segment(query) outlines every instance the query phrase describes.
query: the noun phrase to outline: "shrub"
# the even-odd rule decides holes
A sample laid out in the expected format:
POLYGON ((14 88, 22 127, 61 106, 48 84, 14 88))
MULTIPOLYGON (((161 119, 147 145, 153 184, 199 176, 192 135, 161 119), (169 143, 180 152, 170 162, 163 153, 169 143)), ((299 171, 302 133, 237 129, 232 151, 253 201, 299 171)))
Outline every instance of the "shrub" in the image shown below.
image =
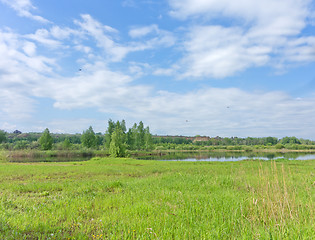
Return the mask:
POLYGON ((275 149, 281 149, 285 148, 283 144, 279 143, 275 145, 275 149))

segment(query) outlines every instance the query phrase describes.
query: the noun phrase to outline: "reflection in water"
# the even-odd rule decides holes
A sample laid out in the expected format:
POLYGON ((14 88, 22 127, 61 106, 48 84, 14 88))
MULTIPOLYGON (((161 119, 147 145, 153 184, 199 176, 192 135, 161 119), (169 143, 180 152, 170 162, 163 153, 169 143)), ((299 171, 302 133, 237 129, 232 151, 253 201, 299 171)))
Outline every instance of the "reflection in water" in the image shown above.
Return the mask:
POLYGON ((137 159, 150 160, 155 160, 178 161, 238 161, 250 159, 273 160, 279 159, 300 160, 308 160, 315 159, 315 154, 297 152, 285 153, 275 153, 253 152, 249 153, 243 152, 216 152, 206 153, 202 152, 196 153, 171 152, 161 155, 137 157, 137 159))
POLYGON ((10 157, 9 160, 11 162, 21 163, 38 162, 73 162, 86 161, 92 158, 90 157, 47 157, 29 158, 25 157, 27 158, 22 157, 14 158, 10 157))
MULTIPOLYGON (((220 162, 229 161, 238 161, 250 159, 273 160, 278 159, 301 160, 308 160, 315 159, 315 154, 305 153, 300 152, 280 153, 248 152, 189 152, 165 152, 158 154, 154 155, 134 156, 130 156, 137 159, 148 160, 180 161, 222 161, 220 162)), ((56 156, 50 157, 42 157, 44 156, 29 158, 31 157, 10 157, 7 159, 11 162, 68 162, 87 161, 93 157, 92 155, 82 156, 74 156, 60 157, 56 156)))

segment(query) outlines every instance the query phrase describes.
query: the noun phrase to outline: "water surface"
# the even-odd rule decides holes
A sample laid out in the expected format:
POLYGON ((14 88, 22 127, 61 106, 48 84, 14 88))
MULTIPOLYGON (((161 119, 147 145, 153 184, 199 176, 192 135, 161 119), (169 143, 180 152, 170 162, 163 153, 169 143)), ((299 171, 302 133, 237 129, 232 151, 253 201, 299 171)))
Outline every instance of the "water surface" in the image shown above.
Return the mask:
MULTIPOLYGON (((315 153, 292 152, 288 153, 279 153, 253 152, 247 153, 249 152, 189 152, 191 153, 183 152, 165 152, 160 154, 140 156, 134 156, 134 158, 142 160, 150 160, 173 161, 217 161, 221 162, 234 161, 239 161, 251 159, 270 160, 284 159, 293 160, 308 160, 315 159, 315 153)), ((74 156, 65 157, 65 156, 60 157, 56 156, 52 157, 42 157, 44 156, 36 157, 10 157, 8 160, 11 162, 71 162, 86 161, 90 160, 94 156, 74 156)))
POLYGON ((253 152, 249 153, 243 152, 222 152, 200 153, 183 153, 169 152, 164 155, 160 156, 148 156, 140 157, 137 159, 151 160, 174 161, 217 161, 221 162, 232 161, 239 161, 251 159, 270 160, 284 159, 293 160, 310 160, 315 159, 315 154, 313 153, 292 152, 288 153, 275 153, 253 152))

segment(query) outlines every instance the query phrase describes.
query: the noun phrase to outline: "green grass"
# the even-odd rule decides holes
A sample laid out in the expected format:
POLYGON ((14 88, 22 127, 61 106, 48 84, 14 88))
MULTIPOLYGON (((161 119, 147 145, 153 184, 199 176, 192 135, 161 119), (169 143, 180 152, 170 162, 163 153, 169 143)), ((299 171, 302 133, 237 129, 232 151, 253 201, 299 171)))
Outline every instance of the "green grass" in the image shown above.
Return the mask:
POLYGON ((31 163, 27 164, 7 163, 0 162, 0 239, 312 239, 315 235, 315 174, 315 161, 276 161, 208 162, 178 162, 144 161, 129 159, 96 158, 90 161, 73 163, 31 163))

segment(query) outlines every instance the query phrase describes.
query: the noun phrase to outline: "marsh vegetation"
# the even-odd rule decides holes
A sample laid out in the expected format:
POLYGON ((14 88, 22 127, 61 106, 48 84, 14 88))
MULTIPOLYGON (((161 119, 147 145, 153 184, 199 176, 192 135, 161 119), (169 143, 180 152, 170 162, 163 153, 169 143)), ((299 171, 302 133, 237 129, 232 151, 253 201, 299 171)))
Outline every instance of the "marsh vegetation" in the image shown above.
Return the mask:
POLYGON ((51 163, 0 163, 0 194, 0 239, 7 239, 210 239, 311 239, 315 232, 314 218, 315 210, 314 200, 315 190, 314 173, 315 161, 274 161, 210 162, 170 162, 112 158, 96 158, 85 162, 51 163))
POLYGON ((80 134, 53 134, 47 129, 42 133, 0 132, 0 239, 268 239, 311 239, 315 234, 314 213, 315 215, 315 160, 295 161, 298 156, 314 153, 315 149, 314 141, 289 137, 279 139, 270 137, 262 138, 239 138, 164 136, 152 136, 148 127, 144 127, 143 123, 135 124, 127 131, 124 121, 110 122, 105 133, 94 133, 92 126, 80 134), (220 162, 220 159, 236 158, 241 157, 248 160, 237 162, 220 162), (196 162, 176 161, 155 161, 176 159, 195 158, 196 162), (216 161, 198 161, 206 158, 216 158, 216 161), (120 158, 126 155, 133 158, 120 158))

